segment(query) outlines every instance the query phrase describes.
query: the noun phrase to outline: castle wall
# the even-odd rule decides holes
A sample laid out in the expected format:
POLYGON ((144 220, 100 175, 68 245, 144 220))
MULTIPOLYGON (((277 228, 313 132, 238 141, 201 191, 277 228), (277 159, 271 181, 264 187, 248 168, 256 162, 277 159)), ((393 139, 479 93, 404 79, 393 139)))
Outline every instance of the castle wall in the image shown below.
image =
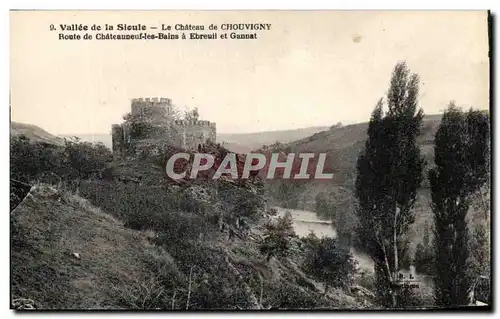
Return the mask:
POLYGON ((174 124, 177 128, 182 134, 183 143, 182 147, 189 149, 196 149, 199 144, 204 144, 210 141, 214 143, 216 142, 216 128, 215 124, 208 121, 175 121, 174 124))

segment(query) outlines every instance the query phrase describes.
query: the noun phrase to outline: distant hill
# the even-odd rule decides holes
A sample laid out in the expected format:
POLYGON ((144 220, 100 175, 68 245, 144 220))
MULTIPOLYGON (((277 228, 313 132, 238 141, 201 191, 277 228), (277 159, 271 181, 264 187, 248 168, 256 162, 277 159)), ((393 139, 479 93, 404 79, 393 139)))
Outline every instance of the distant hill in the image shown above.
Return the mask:
POLYGON ((39 127, 34 125, 15 122, 11 122, 10 131, 11 136, 17 136, 24 135, 29 139, 35 142, 39 142, 61 146, 64 145, 64 139, 51 134, 39 127))
POLYGON ((281 143, 287 143, 305 138, 316 133, 330 129, 328 126, 320 126, 318 127, 311 127, 287 130, 256 132, 252 133, 223 133, 217 135, 217 142, 226 143, 225 147, 231 150, 231 146, 243 148, 244 147, 250 150, 261 148, 264 145, 268 145, 276 143, 278 141, 281 143))
MULTIPOLYGON (((327 152, 335 166, 340 172, 341 176, 339 176, 338 182, 344 184, 350 175, 355 174, 355 168, 358 155, 363 148, 367 137, 367 133, 368 123, 362 123, 333 128, 313 135, 287 144, 294 152, 327 152)), ((433 147, 434 135, 439 125, 442 115, 427 115, 424 119, 420 137, 418 138, 418 142, 421 146, 424 155, 428 161, 433 161, 433 147)))

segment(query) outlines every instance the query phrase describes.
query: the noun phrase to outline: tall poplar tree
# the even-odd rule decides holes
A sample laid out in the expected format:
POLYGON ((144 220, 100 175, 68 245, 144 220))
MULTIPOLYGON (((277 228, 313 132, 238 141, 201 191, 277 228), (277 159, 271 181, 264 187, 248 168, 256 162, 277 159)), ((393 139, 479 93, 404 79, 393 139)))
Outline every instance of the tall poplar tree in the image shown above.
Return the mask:
POLYGON ((471 283, 467 269, 467 259, 470 253, 468 246, 468 227, 466 218, 473 195, 487 179, 489 155, 489 121, 488 116, 480 112, 471 110, 466 114, 451 102, 442 119, 435 137, 435 161, 436 167, 429 171, 435 228, 435 274, 434 281, 436 304, 445 307, 455 307, 469 304, 469 291, 471 283))
POLYGON ((414 205, 418 189, 422 180, 422 172, 425 162, 416 143, 420 131, 424 112, 418 108, 419 79, 416 74, 412 74, 405 63, 401 62, 396 65, 393 72, 387 97, 388 112, 383 111, 384 104, 382 99, 378 102, 371 116, 365 148, 358 158, 357 165, 356 194, 358 201, 357 215, 359 220, 358 238, 363 246, 367 248, 375 264, 375 269, 381 302, 388 307, 399 307, 398 288, 399 271, 408 247, 406 235, 409 227, 414 221, 414 205))

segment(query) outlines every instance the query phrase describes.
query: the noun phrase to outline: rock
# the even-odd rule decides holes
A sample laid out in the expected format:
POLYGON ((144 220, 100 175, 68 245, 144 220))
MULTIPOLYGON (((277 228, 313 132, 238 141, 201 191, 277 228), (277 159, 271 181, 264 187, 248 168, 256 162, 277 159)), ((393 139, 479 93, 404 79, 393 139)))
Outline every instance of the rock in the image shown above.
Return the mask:
POLYGON ((81 259, 80 254, 76 252, 75 252, 71 254, 73 255, 72 256, 77 259, 81 259))

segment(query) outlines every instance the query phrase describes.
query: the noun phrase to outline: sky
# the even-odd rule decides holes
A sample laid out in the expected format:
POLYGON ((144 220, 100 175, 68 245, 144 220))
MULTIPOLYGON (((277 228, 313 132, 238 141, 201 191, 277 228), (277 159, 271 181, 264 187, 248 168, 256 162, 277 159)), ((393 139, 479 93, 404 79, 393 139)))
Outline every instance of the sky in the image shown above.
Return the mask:
POLYGON ((10 59, 11 121, 38 125, 52 134, 70 134, 109 133, 112 124, 122 122, 122 115, 130 111, 130 99, 138 97, 169 97, 180 109, 198 107, 201 119, 216 122, 218 133, 238 133, 290 129, 313 126, 333 125, 338 122, 349 124, 367 121, 377 101, 386 94, 392 70, 398 61, 406 61, 409 68, 420 77, 420 104, 426 114, 440 113, 452 99, 460 106, 487 109, 489 105, 489 73, 487 11, 393 11, 238 11, 13 11, 10 15, 10 59), (257 40, 202 40, 68 41, 58 40, 59 30, 51 31, 50 24, 87 24, 144 24, 150 26, 184 24, 203 25, 231 23, 271 23, 270 31, 259 31, 257 40))

